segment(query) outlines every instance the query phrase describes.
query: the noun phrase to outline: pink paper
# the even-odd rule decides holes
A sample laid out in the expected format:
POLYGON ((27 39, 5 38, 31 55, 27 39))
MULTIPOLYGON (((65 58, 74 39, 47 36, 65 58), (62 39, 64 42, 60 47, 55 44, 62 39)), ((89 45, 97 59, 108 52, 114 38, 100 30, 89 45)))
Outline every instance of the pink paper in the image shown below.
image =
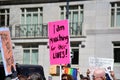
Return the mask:
POLYGON ((49 22, 48 25, 48 29, 49 43, 50 58, 50 62, 51 66, 53 64, 66 64, 70 63, 70 46, 69 31, 68 20, 60 20, 62 21, 49 22))

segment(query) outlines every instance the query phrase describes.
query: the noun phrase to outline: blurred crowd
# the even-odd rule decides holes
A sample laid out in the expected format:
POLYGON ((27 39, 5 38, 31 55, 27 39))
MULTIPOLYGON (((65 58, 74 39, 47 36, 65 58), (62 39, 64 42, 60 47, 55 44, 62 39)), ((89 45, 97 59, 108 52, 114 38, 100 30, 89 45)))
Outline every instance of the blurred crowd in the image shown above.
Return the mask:
MULTIPOLYGON (((59 76, 61 76, 61 80, 117 80, 115 76, 115 75, 114 71, 110 70, 110 71, 103 68, 96 68, 92 70, 88 69, 86 70, 86 74, 83 75, 78 67, 78 70, 77 68, 75 72, 75 70, 71 70, 75 73, 71 74, 67 73, 69 72, 71 72, 66 69, 66 72, 65 69, 66 67, 63 67, 62 66, 62 70, 65 71, 61 73, 63 74, 59 76), (76 75, 76 79, 75 77, 76 75)), ((18 74, 17 79, 10 79, 10 77, 8 77, 4 80, 44 80, 43 77, 44 76, 42 76, 38 73, 31 73, 33 74, 29 74, 29 76, 19 75, 18 74)), ((69 70, 70 70, 70 66, 69 68, 67 67, 69 70)))
MULTIPOLYGON (((115 76, 115 75, 114 71, 106 71, 105 69, 101 68, 97 68, 92 71, 89 70, 91 69, 87 69, 86 74, 87 75, 83 75, 80 71, 80 69, 76 70, 78 71, 78 74, 77 75, 81 78, 77 79, 77 80, 81 79, 79 80, 117 80, 115 76)), ((75 80, 72 75, 68 74, 64 74, 66 73, 62 74, 62 80, 75 80)))
POLYGON ((38 73, 33 73, 28 76, 20 75, 19 74, 17 78, 11 79, 11 77, 8 77, 4 80, 43 80, 43 77, 38 73))

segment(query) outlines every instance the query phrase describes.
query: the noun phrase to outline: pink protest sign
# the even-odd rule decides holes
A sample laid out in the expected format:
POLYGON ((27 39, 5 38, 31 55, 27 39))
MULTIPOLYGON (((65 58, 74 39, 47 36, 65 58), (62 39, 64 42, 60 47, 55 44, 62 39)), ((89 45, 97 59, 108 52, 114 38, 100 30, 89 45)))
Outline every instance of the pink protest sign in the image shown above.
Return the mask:
POLYGON ((68 20, 60 20, 62 21, 49 22, 48 25, 48 29, 49 43, 50 58, 50 63, 51 65, 56 64, 66 64, 70 63, 70 44, 69 35, 69 31, 68 20))

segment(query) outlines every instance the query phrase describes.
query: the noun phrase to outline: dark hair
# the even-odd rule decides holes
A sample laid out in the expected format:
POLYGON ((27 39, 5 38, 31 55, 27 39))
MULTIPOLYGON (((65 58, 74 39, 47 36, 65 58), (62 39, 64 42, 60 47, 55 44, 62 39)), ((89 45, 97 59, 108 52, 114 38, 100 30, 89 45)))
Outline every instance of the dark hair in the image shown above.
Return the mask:
POLYGON ((81 74, 80 73, 80 78, 83 79, 85 77, 81 74))
POLYGON ((31 74, 28 78, 28 80, 43 80, 42 76, 38 73, 35 73, 31 74))
POLYGON ((89 80, 89 78, 87 77, 83 77, 83 79, 89 80))
POLYGON ((62 74, 62 80, 64 80, 63 77, 67 77, 67 80, 74 80, 72 76, 73 75, 67 74, 62 74))
POLYGON ((18 79, 21 80, 27 80, 27 77, 23 75, 18 75, 18 79))
POLYGON ((86 77, 81 74, 80 75, 80 79, 85 79, 89 80, 89 77, 86 77))

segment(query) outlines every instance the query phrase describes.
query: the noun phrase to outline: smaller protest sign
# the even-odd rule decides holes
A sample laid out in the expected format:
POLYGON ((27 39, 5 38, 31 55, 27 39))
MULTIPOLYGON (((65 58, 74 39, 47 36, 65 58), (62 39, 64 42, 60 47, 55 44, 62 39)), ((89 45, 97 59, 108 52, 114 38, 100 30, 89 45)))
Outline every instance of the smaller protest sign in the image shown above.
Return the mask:
POLYGON ((104 70, 107 75, 108 75, 110 79, 112 79, 110 73, 110 71, 113 71, 113 67, 114 59, 108 58, 103 58, 93 57, 89 57, 89 68, 91 73, 90 74, 90 78, 92 79, 93 72, 97 70, 99 71, 99 69, 101 73, 101 70, 104 70))
POLYGON ((12 74, 12 72, 16 71, 16 69, 13 55, 12 46, 10 35, 9 28, 0 28, 0 48, 2 55, 2 56, 4 67, 5 72, 6 76, 12 74))
POLYGON ((95 57, 97 58, 93 57, 90 57, 89 60, 89 66, 92 68, 104 68, 108 70, 113 70, 114 59, 108 58, 101 58, 95 57))

